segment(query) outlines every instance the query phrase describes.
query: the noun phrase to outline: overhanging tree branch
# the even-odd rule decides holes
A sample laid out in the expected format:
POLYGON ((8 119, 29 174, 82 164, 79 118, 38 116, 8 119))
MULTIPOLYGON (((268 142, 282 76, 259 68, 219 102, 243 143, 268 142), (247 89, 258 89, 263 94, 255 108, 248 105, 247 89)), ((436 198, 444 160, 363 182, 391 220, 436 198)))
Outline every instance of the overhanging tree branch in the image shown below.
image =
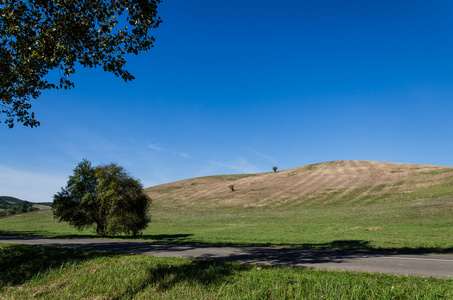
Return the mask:
POLYGON ((149 30, 157 28, 162 21, 157 15, 157 6, 162 0, 0 0, 0 99, 3 104, 0 116, 6 118, 2 121, 12 128, 16 122, 32 128, 40 124, 35 118, 29 102, 39 97, 43 89, 67 89, 75 86, 68 77, 75 72, 75 64, 85 67, 102 67, 104 71, 111 72, 126 81, 133 80, 134 76, 125 69, 126 62, 124 55, 148 50, 153 46, 154 38, 149 35, 149 30), (59 82, 49 82, 46 76, 53 69, 61 70, 59 82), (120 21, 128 26, 120 26, 120 21))

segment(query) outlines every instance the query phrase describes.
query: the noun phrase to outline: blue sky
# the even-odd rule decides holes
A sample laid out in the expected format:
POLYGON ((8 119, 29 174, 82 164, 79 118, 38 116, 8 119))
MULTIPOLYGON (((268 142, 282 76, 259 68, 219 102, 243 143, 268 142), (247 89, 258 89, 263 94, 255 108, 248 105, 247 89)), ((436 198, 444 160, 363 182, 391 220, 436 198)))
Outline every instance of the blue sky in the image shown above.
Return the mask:
POLYGON ((73 169, 85 157, 94 164, 115 162, 123 166, 146 187, 172 181, 208 175, 248 173, 272 171, 273 166, 285 169, 325 161, 350 159, 453 166, 453 3, 449 1, 349 1, 244 0, 240 1, 175 0, 162 3, 158 12, 164 22, 152 33, 156 37, 155 48, 128 59, 127 68, 137 79, 126 84, 120 79, 99 69, 78 69, 73 77, 76 87, 69 91, 46 91, 32 106, 42 126, 32 129, 17 125, 12 129, 0 126, 0 194, 37 202, 51 201, 53 196, 66 182, 73 169))

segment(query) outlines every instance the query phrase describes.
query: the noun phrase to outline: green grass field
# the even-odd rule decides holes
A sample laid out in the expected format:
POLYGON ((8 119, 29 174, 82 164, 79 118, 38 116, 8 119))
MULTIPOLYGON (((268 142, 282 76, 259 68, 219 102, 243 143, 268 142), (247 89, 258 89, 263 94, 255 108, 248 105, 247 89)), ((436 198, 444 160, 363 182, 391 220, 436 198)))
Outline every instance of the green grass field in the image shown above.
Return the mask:
POLYGON ((20 245, 2 244, 0 250, 0 299, 7 299, 453 299, 453 279, 443 279, 335 271, 326 271, 296 268, 250 265, 226 262, 154 257, 141 255, 127 255, 102 252, 20 245))
MULTIPOLYGON (((410 201, 360 206, 347 206, 285 209, 262 208, 205 210, 199 209, 185 209, 173 210, 155 205, 152 210, 152 221, 144 233, 143 239, 157 241, 208 243, 248 245, 264 245, 317 248, 372 249, 453 253, 453 220, 451 211, 445 209, 448 199, 434 198, 418 204, 410 201)), ((0 234, 40 235, 47 236, 74 236, 95 237, 94 232, 89 230, 79 231, 63 223, 59 223, 53 220, 51 211, 45 212, 33 212, 0 220, 0 234)))

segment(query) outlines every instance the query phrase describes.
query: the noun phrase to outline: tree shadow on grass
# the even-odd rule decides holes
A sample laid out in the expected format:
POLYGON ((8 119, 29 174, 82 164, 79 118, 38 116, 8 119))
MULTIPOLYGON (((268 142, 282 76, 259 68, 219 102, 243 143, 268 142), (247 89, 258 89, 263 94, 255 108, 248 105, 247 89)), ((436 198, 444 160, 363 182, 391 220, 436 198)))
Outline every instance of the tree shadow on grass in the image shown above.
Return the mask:
MULTIPOLYGON (((34 276, 44 273, 52 269, 57 269, 63 267, 67 264, 78 263, 82 263, 100 257, 110 257, 121 255, 109 252, 91 251, 76 249, 59 248, 23 245, 9 244, 0 248, 0 290, 5 287, 24 284, 31 280, 34 276)), ((254 266, 243 264, 239 264, 230 262, 207 260, 188 260, 179 262, 160 263, 148 269, 146 275, 140 278, 140 281, 131 285, 120 295, 115 295, 115 298, 132 298, 150 286, 154 287, 157 291, 162 292, 169 290, 178 285, 210 287, 215 287, 220 285, 231 276, 233 276, 238 272, 250 270, 254 266)), ((94 294, 98 293, 102 293, 103 287, 98 291, 94 291, 94 294)))
POLYGON ((162 242, 171 242, 182 243, 186 242, 186 243, 191 241, 191 237, 195 235, 191 234, 164 234, 162 235, 144 235, 140 237, 140 239, 145 240, 154 240, 162 242))
POLYGON ((153 242, 167 242, 185 244, 203 245, 232 246, 263 247, 282 247, 306 249, 325 249, 348 250, 360 250, 384 252, 415 253, 453 253, 453 247, 377 247, 370 244, 370 241, 364 240, 334 240, 329 242, 321 243, 260 243, 254 242, 244 243, 224 242, 220 242, 213 244, 208 243, 192 238, 193 234, 176 234, 174 235, 151 235, 143 236, 141 240, 153 242))
POLYGON ((163 292, 171 289, 179 284, 191 286, 214 287, 219 286, 228 279, 228 277, 234 276, 237 272, 247 271, 252 269, 253 265, 240 264, 229 262, 210 260, 191 260, 190 263, 181 265, 173 265, 161 264, 156 267, 149 269, 146 278, 144 278, 143 283, 139 290, 135 290, 136 293, 144 289, 148 286, 154 286, 158 291, 163 292))
POLYGON ((0 235, 9 236, 24 236, 45 237, 66 238, 88 238, 92 239, 97 237, 95 233, 89 233, 81 234, 83 233, 71 234, 57 234, 54 232, 47 231, 43 230, 36 231, 32 230, 28 231, 26 230, 14 231, 0 230, 0 235))
POLYGON ((0 236, 6 236, 41 237, 41 236, 55 238, 80 239, 107 239, 140 241, 141 242, 157 242, 182 244, 205 245, 230 246, 270 247, 283 247, 309 249, 328 249, 351 250, 363 250, 408 253, 453 253, 453 246, 447 247, 446 246, 434 247, 376 247, 370 244, 370 241, 362 240, 338 240, 322 243, 270 243, 249 242, 245 243, 233 242, 225 242, 207 243, 206 241, 197 239, 194 234, 173 234, 151 235, 143 235, 137 238, 122 235, 118 236, 104 237, 97 237, 95 233, 89 234, 62 234, 48 233, 41 231, 19 231, 15 232, 0 230, 0 236))
POLYGON ((66 234, 55 234, 54 232, 42 231, 12 231, 0 230, 0 235, 7 236, 17 236, 44 237, 61 238, 65 238, 94 239, 105 239, 134 240, 153 241, 166 242, 187 243, 192 242, 191 238, 194 234, 172 234, 150 235, 142 235, 134 238, 134 237, 122 235, 99 237, 94 233, 88 233, 66 234))
POLYGON ((273 244, 273 246, 287 246, 296 248, 313 249, 329 249, 352 250, 362 250, 384 252, 414 253, 453 253, 453 247, 376 247, 370 244, 370 241, 360 240, 334 240, 334 241, 323 243, 312 243, 290 244, 278 244, 280 245, 273 244))
POLYGON ((15 285, 24 283, 36 275, 47 271, 53 268, 57 268, 67 263, 81 262, 93 259, 98 257, 113 256, 118 254, 106 252, 90 251, 75 249, 56 248, 14 244, 0 247, 0 287, 11 285, 15 285))

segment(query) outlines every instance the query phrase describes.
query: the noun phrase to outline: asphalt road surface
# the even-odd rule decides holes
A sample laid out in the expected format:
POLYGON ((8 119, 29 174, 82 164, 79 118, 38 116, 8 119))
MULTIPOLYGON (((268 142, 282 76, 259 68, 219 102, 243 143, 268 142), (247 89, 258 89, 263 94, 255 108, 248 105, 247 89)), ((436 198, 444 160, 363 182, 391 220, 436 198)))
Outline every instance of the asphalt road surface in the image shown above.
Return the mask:
POLYGON ((145 242, 134 242, 98 239, 68 239, 13 236, 0 236, 0 242, 5 243, 24 244, 46 246, 108 251, 159 256, 234 261, 246 263, 280 265, 335 270, 343 270, 406 275, 444 277, 453 278, 453 254, 410 254, 387 252, 353 251, 339 250, 320 250, 289 248, 259 247, 222 246, 210 245, 198 245, 163 243, 145 242))

